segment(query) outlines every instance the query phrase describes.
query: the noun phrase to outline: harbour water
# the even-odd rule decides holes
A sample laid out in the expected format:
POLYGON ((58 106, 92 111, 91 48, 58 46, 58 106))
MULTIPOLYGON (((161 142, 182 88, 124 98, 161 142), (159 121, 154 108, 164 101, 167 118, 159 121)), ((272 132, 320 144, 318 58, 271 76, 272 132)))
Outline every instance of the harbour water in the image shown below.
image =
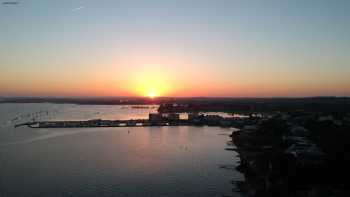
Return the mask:
POLYGON ((243 180, 243 175, 233 169, 239 160, 236 152, 225 150, 232 129, 215 127, 191 127, 187 126, 173 127, 104 128, 34 129, 25 127, 13 128, 14 124, 27 121, 33 118, 44 120, 85 120, 97 118, 108 119, 128 119, 147 118, 149 112, 153 112, 158 108, 154 106, 138 107, 127 106, 78 105, 42 103, 44 104, 0 104, 0 196, 24 196, 122 196, 221 196, 225 195, 240 196, 240 194, 232 191, 235 186, 230 182, 243 180), (221 166, 232 166, 229 170, 221 166))

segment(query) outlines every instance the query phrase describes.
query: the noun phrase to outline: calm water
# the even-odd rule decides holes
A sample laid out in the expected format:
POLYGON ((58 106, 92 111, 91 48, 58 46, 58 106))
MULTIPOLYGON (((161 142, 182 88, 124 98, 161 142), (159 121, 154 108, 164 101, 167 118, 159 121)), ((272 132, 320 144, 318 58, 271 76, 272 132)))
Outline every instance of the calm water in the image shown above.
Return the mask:
POLYGON ((228 195, 241 196, 237 193, 233 193, 234 186, 229 182, 243 179, 242 175, 234 170, 230 170, 219 168, 223 165, 236 166, 238 161, 237 154, 231 151, 225 151, 232 129, 227 129, 212 127, 154 127, 132 128, 38 129, 31 129, 26 127, 14 129, 13 124, 34 118, 44 120, 59 120, 103 118, 112 119, 146 118, 149 112, 156 110, 156 106, 150 106, 142 109, 138 108, 115 106, 62 105, 48 104, 0 104, 0 196, 24 196, 122 196, 217 196, 228 195))

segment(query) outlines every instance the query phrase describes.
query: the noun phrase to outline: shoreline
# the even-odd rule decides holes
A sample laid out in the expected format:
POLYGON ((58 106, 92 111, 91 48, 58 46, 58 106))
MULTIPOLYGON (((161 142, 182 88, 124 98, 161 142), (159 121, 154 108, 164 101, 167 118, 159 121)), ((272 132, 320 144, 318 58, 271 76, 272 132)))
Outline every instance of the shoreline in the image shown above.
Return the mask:
POLYGON ((349 138, 336 136, 331 137, 327 132, 331 128, 336 132, 345 132, 340 134, 349 136, 348 132, 350 125, 347 118, 340 119, 326 119, 321 115, 310 114, 312 116, 283 116, 288 114, 283 114, 282 116, 278 115, 261 121, 257 124, 244 127, 240 131, 232 132, 231 137, 241 160, 240 165, 235 168, 244 175, 246 181, 236 183, 242 192, 246 194, 250 197, 269 196, 311 197, 326 196, 342 197, 350 195, 349 185, 346 180, 350 173, 349 167, 350 157, 345 151, 342 157, 339 157, 339 153, 333 151, 336 149, 348 150, 346 143, 349 138), (330 147, 324 145, 333 143, 330 147), (342 178, 338 176, 342 173, 342 178), (321 129, 325 130, 323 134, 321 129))

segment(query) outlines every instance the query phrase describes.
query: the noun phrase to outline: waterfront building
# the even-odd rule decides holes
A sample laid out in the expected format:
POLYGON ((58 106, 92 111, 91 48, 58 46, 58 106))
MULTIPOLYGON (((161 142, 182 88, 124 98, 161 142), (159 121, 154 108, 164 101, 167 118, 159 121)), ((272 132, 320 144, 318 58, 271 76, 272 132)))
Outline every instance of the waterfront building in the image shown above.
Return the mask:
POLYGON ((198 112, 192 112, 194 113, 189 113, 188 116, 188 120, 190 121, 194 121, 199 119, 199 117, 200 117, 198 112))
POLYGON ((219 125, 221 120, 223 120, 223 117, 222 117, 218 115, 206 115, 205 117, 204 115, 204 120, 206 124, 211 125, 219 125))
POLYGON ((180 115, 177 113, 171 113, 167 114, 167 120, 170 121, 179 121, 180 119, 180 115))
POLYGON ((160 123, 162 120, 162 114, 160 113, 150 113, 149 116, 149 121, 152 123, 160 123))

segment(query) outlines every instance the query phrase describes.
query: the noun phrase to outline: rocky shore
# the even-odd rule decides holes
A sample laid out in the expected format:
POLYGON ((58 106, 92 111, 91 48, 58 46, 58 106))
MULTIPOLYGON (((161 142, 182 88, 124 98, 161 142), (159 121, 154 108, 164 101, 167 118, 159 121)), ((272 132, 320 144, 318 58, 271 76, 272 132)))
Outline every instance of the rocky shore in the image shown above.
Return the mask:
POLYGON ((267 196, 290 197, 350 196, 350 185, 348 179, 350 175, 350 159, 348 141, 350 138, 350 118, 349 114, 329 114, 298 112, 291 113, 277 113, 273 116, 268 118, 262 119, 254 125, 247 125, 239 131, 233 132, 231 136, 234 143, 237 147, 236 151, 239 153, 241 161, 237 169, 245 175, 245 181, 237 184, 241 191, 252 197, 267 196))

